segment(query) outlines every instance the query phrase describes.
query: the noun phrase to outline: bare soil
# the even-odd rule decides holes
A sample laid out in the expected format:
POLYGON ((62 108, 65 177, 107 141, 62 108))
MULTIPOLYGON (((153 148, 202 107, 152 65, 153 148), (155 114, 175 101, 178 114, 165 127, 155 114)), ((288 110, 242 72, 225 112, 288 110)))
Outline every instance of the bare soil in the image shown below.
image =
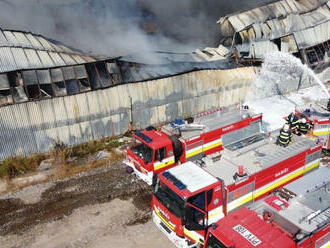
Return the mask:
POLYGON ((0 239, 1 247, 113 247, 172 247, 170 241, 152 224, 150 204, 152 189, 141 181, 126 173, 122 163, 118 162, 102 168, 98 168, 78 175, 70 179, 60 180, 32 186, 17 192, 1 196, 0 201, 0 239))

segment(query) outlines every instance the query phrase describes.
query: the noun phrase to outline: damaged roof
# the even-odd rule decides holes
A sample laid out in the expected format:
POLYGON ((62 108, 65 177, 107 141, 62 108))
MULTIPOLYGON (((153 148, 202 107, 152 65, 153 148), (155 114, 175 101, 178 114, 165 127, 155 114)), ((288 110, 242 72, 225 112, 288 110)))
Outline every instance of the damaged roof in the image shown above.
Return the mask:
POLYGON ((202 59, 195 54, 183 53, 161 52, 149 52, 151 53, 138 54, 134 54, 120 58, 118 61, 122 75, 123 81, 127 83, 157 79, 176 75, 186 73, 197 70, 233 69, 237 67, 237 65, 233 64, 230 60, 223 58, 211 61, 205 60, 202 59))
POLYGON ((235 33, 238 33, 243 43, 256 42, 272 40, 286 36, 293 35, 299 49, 316 45, 329 40, 330 36, 330 8, 330 1, 326 0, 281 0, 256 8, 250 10, 221 17, 218 22, 220 25, 222 33, 225 37, 233 37, 235 33))
POLYGON ((18 70, 35 69, 47 68, 87 63, 91 62, 95 62, 98 58, 83 54, 78 51, 74 50, 59 43, 48 39, 40 35, 36 35, 28 32, 7 30, 0 29, 0 73, 18 70))

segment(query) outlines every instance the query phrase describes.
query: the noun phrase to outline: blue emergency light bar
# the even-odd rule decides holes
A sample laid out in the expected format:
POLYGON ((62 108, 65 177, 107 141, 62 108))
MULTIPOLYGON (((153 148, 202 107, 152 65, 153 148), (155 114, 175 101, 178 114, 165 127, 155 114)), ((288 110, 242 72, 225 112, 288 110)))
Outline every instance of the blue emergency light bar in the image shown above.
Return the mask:
POLYGON ((152 139, 139 131, 137 131, 136 130, 135 135, 139 137, 143 140, 148 143, 152 142, 152 139))
POLYGON ((184 184, 169 172, 167 171, 163 173, 163 176, 167 179, 172 182, 174 186, 175 186, 179 189, 182 190, 187 188, 188 187, 184 184))

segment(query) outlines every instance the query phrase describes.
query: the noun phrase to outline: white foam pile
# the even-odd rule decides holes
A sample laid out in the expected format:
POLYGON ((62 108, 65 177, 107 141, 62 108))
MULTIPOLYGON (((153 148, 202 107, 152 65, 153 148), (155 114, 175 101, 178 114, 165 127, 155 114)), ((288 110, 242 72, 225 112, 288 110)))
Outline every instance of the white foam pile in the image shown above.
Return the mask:
POLYGON ((259 77, 251 87, 245 103, 256 112, 263 113, 264 127, 266 131, 271 131, 282 127, 285 122, 283 118, 292 112, 297 107, 309 101, 314 101, 322 99, 328 99, 329 95, 328 91, 322 82, 317 77, 311 69, 301 63, 301 61, 288 53, 276 52, 276 53, 265 54, 265 59, 259 77), (299 83, 297 84, 297 80, 301 82, 303 76, 305 80, 310 80, 312 86, 301 90, 299 83), (287 86, 294 83, 299 86, 290 93, 285 93, 285 88, 293 89, 287 86))

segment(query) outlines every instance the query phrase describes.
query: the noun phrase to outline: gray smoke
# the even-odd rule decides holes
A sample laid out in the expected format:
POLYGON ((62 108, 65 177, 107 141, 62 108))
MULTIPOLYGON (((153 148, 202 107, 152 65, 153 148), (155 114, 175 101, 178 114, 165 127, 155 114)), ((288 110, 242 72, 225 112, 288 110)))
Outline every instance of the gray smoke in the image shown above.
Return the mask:
POLYGON ((4 29, 12 29, 29 31, 40 34, 52 39, 60 41, 70 46, 84 51, 111 56, 116 56, 139 52, 160 50, 165 51, 188 52, 207 46, 217 46, 220 34, 216 22, 219 17, 232 12, 254 7, 258 4, 273 0, 230 0, 146 0, 0 0, 0 27, 4 29))

